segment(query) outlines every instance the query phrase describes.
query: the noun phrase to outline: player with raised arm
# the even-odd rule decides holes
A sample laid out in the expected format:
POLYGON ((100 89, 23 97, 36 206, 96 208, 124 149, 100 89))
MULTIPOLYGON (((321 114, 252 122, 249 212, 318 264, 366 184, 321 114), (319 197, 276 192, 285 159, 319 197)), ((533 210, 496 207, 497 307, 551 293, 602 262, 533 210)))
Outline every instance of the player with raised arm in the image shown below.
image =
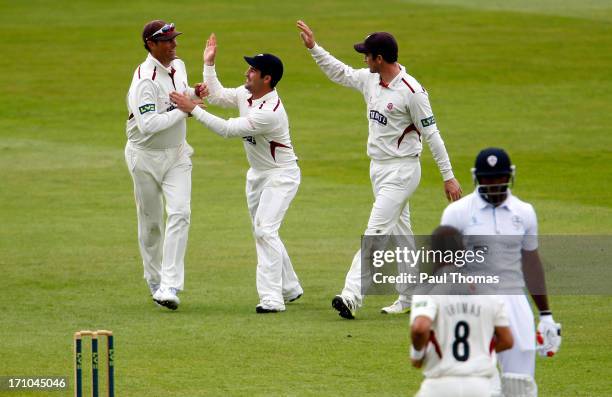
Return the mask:
MULTIPOLYGON (((316 43, 313 31, 301 20, 296 23, 302 40, 317 64, 330 80, 361 92, 367 105, 366 114, 369 128, 367 153, 371 160, 370 174, 375 200, 364 235, 381 235, 412 236, 408 201, 419 184, 421 173, 419 157, 422 150, 422 138, 427 142, 444 180, 444 188, 447 198, 452 201, 461 198, 461 188, 454 176, 448 154, 437 127, 426 89, 406 71, 405 67, 398 63, 398 47, 395 38, 387 32, 376 32, 366 37, 365 41, 354 46, 355 50, 364 55, 367 68, 354 69, 338 60, 316 43)), ((353 319, 357 308, 362 305, 361 276, 361 249, 354 256, 350 270, 346 276, 344 288, 341 293, 333 298, 332 305, 343 318, 353 319)), ((405 313, 410 310, 410 296, 405 288, 393 304, 381 309, 383 313, 394 314, 405 313)))
POLYGON ((208 113, 187 96, 176 93, 171 94, 172 99, 182 111, 192 114, 195 118, 213 132, 223 137, 238 137, 242 139, 250 167, 246 177, 246 194, 256 246, 257 260, 256 282, 260 300, 256 308, 256 313, 271 313, 285 311, 285 303, 294 301, 302 296, 303 291, 286 249, 278 234, 285 214, 299 187, 301 176, 290 138, 288 118, 281 100, 275 87, 283 75, 283 65, 280 59, 270 54, 259 54, 253 57, 243 57, 249 66, 245 74, 246 80, 245 85, 235 88, 224 88, 217 77, 214 63, 217 49, 216 37, 214 33, 208 39, 204 53, 204 80, 211 94, 207 98, 210 103, 224 107, 238 108, 240 116, 226 120, 208 113))

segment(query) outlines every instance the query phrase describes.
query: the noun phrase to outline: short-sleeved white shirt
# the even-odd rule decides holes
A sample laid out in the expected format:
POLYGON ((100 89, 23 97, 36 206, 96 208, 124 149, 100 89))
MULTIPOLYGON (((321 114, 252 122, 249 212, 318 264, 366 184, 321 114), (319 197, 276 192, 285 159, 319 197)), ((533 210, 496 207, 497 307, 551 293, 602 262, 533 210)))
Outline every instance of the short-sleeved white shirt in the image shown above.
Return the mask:
POLYGON ((469 295, 414 295, 412 299, 411 325, 418 316, 424 316, 432 320, 432 335, 428 344, 423 369, 426 378, 435 378, 447 376, 470 376, 491 377, 496 370, 492 341, 495 327, 508 327, 509 323, 503 300, 495 296, 469 295))
MULTIPOLYGON (((532 205, 522 201, 515 196, 508 189, 508 197, 502 204, 496 207, 485 201, 476 191, 449 205, 443 212, 441 224, 454 227, 464 235, 464 242, 466 249, 471 250, 484 248, 486 252, 483 266, 489 267, 485 270, 499 275, 504 287, 519 288, 525 288, 524 278, 522 270, 522 250, 531 251, 538 249, 538 231, 536 214, 532 205)), ((472 271, 477 272, 478 263, 473 263, 472 271)))

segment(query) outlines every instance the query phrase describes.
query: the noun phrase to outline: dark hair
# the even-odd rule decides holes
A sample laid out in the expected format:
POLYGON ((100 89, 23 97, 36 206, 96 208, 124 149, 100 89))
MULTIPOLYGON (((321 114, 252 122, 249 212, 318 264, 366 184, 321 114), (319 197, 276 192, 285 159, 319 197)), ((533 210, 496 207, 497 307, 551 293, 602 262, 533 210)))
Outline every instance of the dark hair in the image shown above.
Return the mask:
POLYGON ((381 55, 384 60, 388 63, 394 63, 397 61, 398 57, 397 53, 393 54, 385 52, 381 52, 377 53, 373 52, 372 54, 371 52, 372 58, 376 58, 379 55, 381 55))

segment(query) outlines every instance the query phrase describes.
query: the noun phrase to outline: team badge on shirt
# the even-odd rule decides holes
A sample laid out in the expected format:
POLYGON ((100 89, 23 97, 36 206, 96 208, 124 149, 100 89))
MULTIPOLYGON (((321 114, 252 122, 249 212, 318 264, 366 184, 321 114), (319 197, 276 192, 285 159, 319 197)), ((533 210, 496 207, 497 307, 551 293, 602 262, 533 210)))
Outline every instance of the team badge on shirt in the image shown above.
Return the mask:
POLYGON ((394 106, 393 103, 388 103, 387 106, 387 110, 391 111, 392 110, 394 106))
POLYGON ((518 230, 518 228, 519 230, 522 223, 522 219, 519 216, 515 215, 511 217, 511 219, 513 227, 518 230))

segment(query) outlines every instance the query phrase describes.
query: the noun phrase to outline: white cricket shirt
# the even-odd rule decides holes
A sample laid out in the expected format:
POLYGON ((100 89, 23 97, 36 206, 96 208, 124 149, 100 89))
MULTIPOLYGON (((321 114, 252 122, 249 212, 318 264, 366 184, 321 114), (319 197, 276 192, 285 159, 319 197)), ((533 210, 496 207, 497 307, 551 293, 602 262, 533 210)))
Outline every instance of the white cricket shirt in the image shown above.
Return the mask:
POLYGON ((169 98, 169 92, 176 91, 183 93, 187 92, 194 98, 194 89, 189 87, 184 63, 179 59, 173 60, 169 68, 165 67, 149 53, 146 59, 134 72, 132 82, 126 98, 129 116, 126 125, 126 132, 129 142, 140 148, 157 149, 164 149, 176 147, 183 143, 186 137, 186 114, 175 107, 169 98))
MULTIPOLYGON (((504 288, 515 288, 520 292, 525 286, 524 278, 522 270, 522 250, 531 251, 538 249, 538 235, 536 214, 532 205, 522 201, 516 197, 508 189, 508 197, 503 203, 496 207, 482 199, 478 193, 474 192, 448 205, 442 214, 441 225, 455 226, 464 236, 464 244, 467 250, 486 249, 485 260, 480 266, 489 267, 485 272, 498 274, 504 288)), ((478 272, 478 263, 470 264, 473 272, 478 272)))
POLYGON ((214 66, 204 65, 204 78, 209 90, 208 102, 223 107, 238 107, 240 117, 225 120, 209 113, 199 107, 195 108, 192 114, 196 119, 214 132, 224 137, 242 137, 245 150, 251 168, 258 170, 266 170, 276 168, 290 168, 297 167, 297 157, 294 152, 290 138, 288 117, 276 90, 272 91, 258 99, 252 99, 249 91, 243 86, 235 88, 224 88, 218 80, 214 66))
POLYGON ((492 341, 495 327, 508 327, 509 323, 503 301, 499 297, 493 296, 469 295, 414 295, 412 299, 411 325, 417 316, 424 316, 432 320, 432 335, 428 343, 423 368, 424 375, 428 378, 437 378, 447 376, 468 376, 491 377, 496 372, 496 360, 493 353, 494 348, 492 341))
POLYGON ((400 65, 401 71, 391 82, 385 84, 378 73, 371 73, 368 68, 354 69, 338 60, 316 43, 309 51, 317 64, 330 80, 347 87, 355 89, 362 93, 367 104, 366 115, 369 126, 367 153, 372 160, 386 160, 396 158, 419 156, 422 150, 422 137, 426 140, 434 158, 445 181, 454 178, 451 164, 428 99, 428 93, 413 77, 406 73, 405 68, 400 65))

